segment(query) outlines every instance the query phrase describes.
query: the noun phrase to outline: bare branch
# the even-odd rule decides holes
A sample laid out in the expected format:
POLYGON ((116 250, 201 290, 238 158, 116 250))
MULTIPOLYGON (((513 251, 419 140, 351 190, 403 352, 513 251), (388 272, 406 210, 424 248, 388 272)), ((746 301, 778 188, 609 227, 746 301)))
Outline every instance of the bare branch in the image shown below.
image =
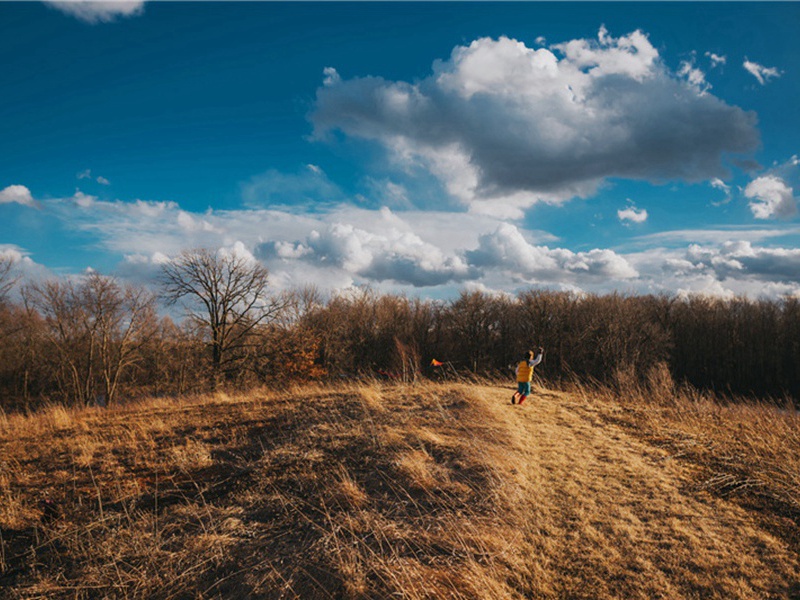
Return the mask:
POLYGON ((266 268, 239 255, 216 253, 204 247, 183 252, 171 262, 164 265, 162 272, 162 288, 165 298, 169 304, 181 303, 187 311, 188 317, 209 329, 213 368, 217 379, 221 374, 222 365, 237 361, 232 351, 242 347, 253 330, 260 325, 274 320, 283 309, 284 303, 268 296, 268 272, 266 268))
POLYGON ((0 258, 0 301, 4 301, 8 293, 19 280, 19 276, 14 274, 13 270, 16 262, 11 256, 3 255, 0 258))

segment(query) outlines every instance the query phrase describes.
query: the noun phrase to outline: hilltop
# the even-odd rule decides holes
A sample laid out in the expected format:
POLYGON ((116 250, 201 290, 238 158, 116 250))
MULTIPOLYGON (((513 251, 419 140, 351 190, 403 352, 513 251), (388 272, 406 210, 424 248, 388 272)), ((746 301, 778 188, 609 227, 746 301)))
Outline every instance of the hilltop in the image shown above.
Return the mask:
POLYGON ((395 385, 374 383, 330 389, 317 387, 152 401, 111 410, 54 408, 26 417, 0 419, 0 525, 2 533, 0 595, 9 598, 486 598, 790 598, 800 596, 800 541, 797 504, 800 457, 797 414, 764 405, 722 405, 706 398, 681 395, 658 403, 639 389, 618 394, 578 387, 563 392, 539 388, 525 406, 511 406, 509 386, 452 384, 395 385))

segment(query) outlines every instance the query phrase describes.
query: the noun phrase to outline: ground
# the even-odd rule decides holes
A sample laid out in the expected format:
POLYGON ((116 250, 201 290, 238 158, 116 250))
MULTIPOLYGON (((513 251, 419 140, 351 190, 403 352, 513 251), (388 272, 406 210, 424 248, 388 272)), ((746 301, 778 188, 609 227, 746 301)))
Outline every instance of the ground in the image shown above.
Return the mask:
POLYGON ((2 533, 0 596, 9 598, 142 597, 165 598, 662 598, 800 598, 800 559, 796 507, 782 482, 796 482, 798 417, 771 407, 742 408, 704 404, 663 406, 579 388, 561 392, 539 387, 523 406, 510 405, 511 386, 458 383, 417 385, 365 384, 330 390, 323 387, 177 400, 162 400, 111 410, 51 411, 0 421, 0 525, 2 533), (58 509, 52 516, 39 501, 47 496, 58 509))

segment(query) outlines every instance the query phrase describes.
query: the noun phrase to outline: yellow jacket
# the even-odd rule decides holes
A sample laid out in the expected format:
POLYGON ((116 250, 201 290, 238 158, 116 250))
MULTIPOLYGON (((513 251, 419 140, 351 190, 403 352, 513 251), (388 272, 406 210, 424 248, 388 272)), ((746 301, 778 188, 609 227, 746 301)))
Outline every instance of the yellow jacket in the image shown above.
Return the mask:
POLYGON ((542 354, 538 354, 535 358, 528 361, 520 361, 516 370, 517 382, 528 382, 532 381, 533 371, 534 373, 534 367, 540 363, 542 359, 542 354))

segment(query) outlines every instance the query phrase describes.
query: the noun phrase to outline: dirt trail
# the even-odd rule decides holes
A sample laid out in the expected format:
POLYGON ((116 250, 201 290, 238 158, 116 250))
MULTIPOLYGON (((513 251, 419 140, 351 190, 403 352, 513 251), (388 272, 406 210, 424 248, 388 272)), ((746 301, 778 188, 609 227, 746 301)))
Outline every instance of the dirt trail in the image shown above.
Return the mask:
POLYGON ((784 542, 760 528, 754 515, 736 504, 706 492, 699 488, 695 465, 673 458, 667 450, 656 447, 605 417, 617 408, 556 392, 538 391, 522 407, 497 402, 498 389, 482 389, 488 408, 509 433, 508 442, 519 455, 515 476, 520 492, 519 510, 527 514, 525 538, 531 550, 532 586, 542 594, 576 598, 771 598, 800 597, 799 559, 784 542))

